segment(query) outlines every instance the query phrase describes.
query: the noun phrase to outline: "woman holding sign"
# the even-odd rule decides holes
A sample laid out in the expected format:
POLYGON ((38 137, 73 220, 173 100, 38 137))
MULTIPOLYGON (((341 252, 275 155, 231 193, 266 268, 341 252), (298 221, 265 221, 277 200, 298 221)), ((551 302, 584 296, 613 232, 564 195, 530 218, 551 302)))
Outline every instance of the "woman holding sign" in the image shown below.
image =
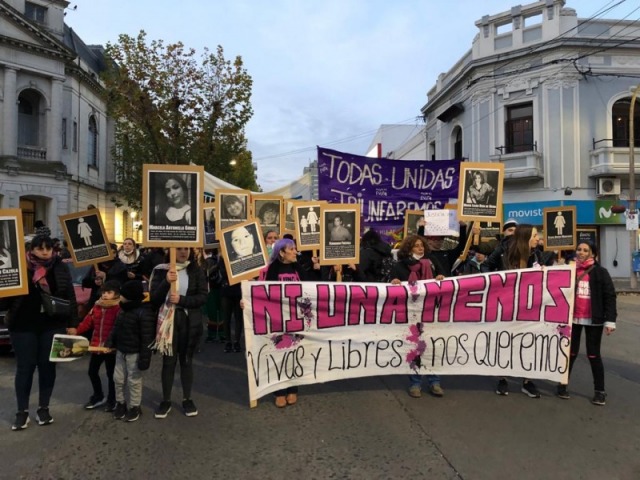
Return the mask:
MULTIPOLYGON (((582 331, 585 331, 586 339, 587 357, 591 367, 594 384, 594 395, 591 401, 594 405, 605 406, 606 398, 604 376, 604 368, 600 351, 603 332, 609 335, 615 331, 617 312, 615 287, 608 271, 594 260, 598 252, 593 244, 586 242, 581 242, 578 246, 576 252, 576 290, 573 321, 571 337, 571 347, 569 367, 569 372, 571 372, 580 349, 582 331)), ((557 396, 563 399, 569 399, 568 385, 559 384, 557 390, 557 396)))
POLYGON ((78 323, 76 297, 71 277, 68 268, 54 251, 52 239, 45 235, 36 235, 32 241, 27 256, 28 294, 7 299, 8 312, 6 317, 15 354, 16 362, 15 388, 18 410, 12 430, 26 429, 29 422, 29 399, 35 370, 38 368, 39 400, 36 418, 39 425, 47 425, 52 423, 53 419, 49 412, 49 404, 56 378, 56 363, 48 361, 54 335, 73 332, 78 323), (47 313, 44 302, 47 296, 68 300, 68 314, 47 313))

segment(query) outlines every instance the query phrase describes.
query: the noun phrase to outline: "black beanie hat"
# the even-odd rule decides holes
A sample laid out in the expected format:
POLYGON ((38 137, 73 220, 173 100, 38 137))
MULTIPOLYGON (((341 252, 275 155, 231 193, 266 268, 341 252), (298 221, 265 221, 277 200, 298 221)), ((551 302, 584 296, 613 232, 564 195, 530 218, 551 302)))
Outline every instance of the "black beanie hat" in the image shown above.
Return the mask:
POLYGON ((115 293, 119 296, 120 294, 120 285, 118 281, 113 280, 109 280, 104 282, 100 289, 101 294, 102 293, 106 292, 111 291, 115 293))
POLYGON ((141 281, 137 280, 131 280, 126 282, 121 286, 120 291, 120 296, 132 302, 140 302, 144 299, 144 295, 143 288, 141 281))

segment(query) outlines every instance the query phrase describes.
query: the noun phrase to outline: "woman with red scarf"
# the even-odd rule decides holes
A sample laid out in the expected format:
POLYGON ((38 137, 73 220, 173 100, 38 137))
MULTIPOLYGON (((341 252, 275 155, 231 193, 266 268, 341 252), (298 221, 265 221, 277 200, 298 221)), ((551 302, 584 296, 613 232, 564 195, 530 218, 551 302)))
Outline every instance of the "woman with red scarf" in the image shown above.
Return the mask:
MULTIPOLYGON (((592 371, 595 392, 591 402, 595 405, 603 406, 606 402, 604 375, 604 368, 600 352, 603 331, 607 336, 615 331, 617 314, 616 295, 614 284, 607 270, 596 262, 597 251, 595 246, 586 242, 581 242, 578 246, 576 252, 576 288, 573 323, 572 327, 569 372, 571 372, 580 348, 582 331, 585 330, 587 355, 592 371)), ((568 385, 559 384, 557 388, 557 397, 569 400, 568 385)))
POLYGON ((39 401, 36 419, 40 426, 53 423, 53 419, 49 411, 49 404, 56 378, 56 363, 48 361, 54 334, 71 333, 78 323, 76 298, 71 277, 68 268, 54 250, 51 238, 45 235, 35 235, 26 254, 29 294, 8 298, 8 313, 11 341, 15 352, 16 366, 15 387, 18 410, 12 430, 21 430, 27 427, 29 420, 29 400, 35 369, 38 368, 39 401), (64 317, 50 316, 43 311, 41 291, 53 296, 69 300, 71 315, 64 317))

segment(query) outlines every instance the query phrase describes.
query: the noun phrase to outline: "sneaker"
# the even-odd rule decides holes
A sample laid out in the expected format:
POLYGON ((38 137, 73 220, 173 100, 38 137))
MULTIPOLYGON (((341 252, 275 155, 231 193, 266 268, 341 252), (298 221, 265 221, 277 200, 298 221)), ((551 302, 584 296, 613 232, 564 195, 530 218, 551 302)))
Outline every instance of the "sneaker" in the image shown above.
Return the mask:
POLYGON ((127 408, 125 403, 117 402, 114 410, 113 417, 116 419, 124 419, 127 413, 127 408))
POLYGON ((30 420, 29 418, 28 411, 20 411, 16 413, 16 418, 12 426, 12 430, 16 431, 19 430, 26 429, 30 420))
POLYGON ((540 398, 540 393, 534 383, 530 381, 525 381, 527 382, 523 382, 521 390, 522 392, 531 398, 540 398))
POLYGON ((191 417, 195 416, 199 413, 198 412, 197 408, 194 403, 192 399, 186 399, 188 400, 183 400, 182 405, 184 413, 187 417, 191 417))
POLYGON ((606 403, 606 393, 604 392, 596 391, 593 398, 592 397, 591 403, 595 405, 604 406, 606 403))
POLYGON ((421 398, 422 394, 420 385, 411 385, 408 391, 409 395, 413 398, 421 398))
POLYGON ((429 386, 429 392, 434 396, 439 397, 443 397, 444 395, 444 391, 439 383, 436 383, 429 386))
POLYGON ((107 412, 114 412, 116 408, 116 402, 114 401, 107 401, 107 403, 105 405, 104 411, 107 412))
POLYGON ((155 411, 154 416, 157 419, 162 419, 166 418, 169 412, 171 411, 172 405, 170 401, 162 401, 159 405, 155 411))
POLYGON ((243 352, 241 346, 239 342, 237 342, 233 344, 233 351, 237 353, 243 352))
POLYGON ((125 419, 126 422, 133 422, 138 420, 142 414, 142 412, 140 406, 133 406, 126 412, 125 419))
POLYGON ((508 387, 508 383, 506 379, 503 378, 499 380, 499 381, 496 388, 496 394, 504 396, 506 396, 509 394, 508 387))
POLYGON ((92 395, 89 400, 84 406, 85 409, 90 410, 94 409, 105 404, 107 401, 105 397, 103 396, 98 396, 92 395))
POLYGON ((44 425, 48 425, 52 423, 53 423, 53 419, 49 412, 49 408, 47 407, 40 407, 37 411, 36 419, 39 425, 43 426, 44 425))
POLYGON ((229 342, 228 341, 225 345, 224 349, 224 353, 228 353, 232 352, 233 348, 232 349, 232 344, 229 342))
POLYGON ((556 394, 559 398, 564 399, 569 399, 570 397, 569 393, 568 392, 568 385, 558 384, 557 386, 557 390, 556 394))

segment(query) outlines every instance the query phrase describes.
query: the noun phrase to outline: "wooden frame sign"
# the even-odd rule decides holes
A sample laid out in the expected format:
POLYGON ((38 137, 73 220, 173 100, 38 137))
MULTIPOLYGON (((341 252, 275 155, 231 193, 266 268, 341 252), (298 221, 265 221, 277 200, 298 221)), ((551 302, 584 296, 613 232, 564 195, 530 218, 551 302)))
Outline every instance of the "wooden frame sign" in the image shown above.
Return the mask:
POLYGON ((260 227, 257 221, 254 220, 238 224, 219 233, 221 252, 225 260, 225 264, 230 286, 239 283, 243 280, 248 280, 259 276, 261 269, 265 268, 268 264, 268 259, 266 246, 261 231, 260 227))
POLYGON ((219 241, 220 239, 220 232, 244 222, 250 220, 251 216, 249 211, 251 203, 250 200, 251 196, 251 192, 247 190, 235 189, 217 189, 215 193, 215 203, 217 207, 216 226, 215 226, 219 241))
POLYGON ((177 165, 143 164, 143 198, 144 238, 143 242, 145 247, 201 247, 203 239, 203 213, 204 167, 195 165, 177 165))
POLYGON ((543 208, 544 251, 565 250, 574 250, 576 247, 576 206, 568 206, 566 207, 549 207, 543 208))
POLYGON ((110 247, 110 243, 105 230, 100 213, 98 209, 92 209, 85 211, 59 216, 63 231, 74 265, 78 266, 93 265, 113 259, 114 253, 110 247))
POLYGON ((298 250, 300 251, 320 249, 321 241, 321 231, 324 225, 321 220, 321 215, 320 213, 322 205, 327 202, 311 201, 297 201, 293 203, 293 212, 295 227, 295 236, 298 250))
POLYGON ((403 238, 405 238, 409 235, 417 234, 419 226, 425 226, 424 211, 422 210, 405 210, 405 219, 403 233, 403 238))
POLYGON ((22 295, 27 295, 29 291, 27 271, 26 253, 24 243, 24 237, 22 215, 21 209, 0 209, 0 298, 22 295))
POLYGON ((458 219, 465 221, 494 221, 498 222, 501 220, 503 193, 504 171, 504 164, 498 163, 461 162, 458 201, 458 219))
POLYGON ((203 248, 215 248, 219 247, 219 242, 217 241, 216 230, 216 206, 215 202, 203 203, 203 218, 204 226, 203 231, 204 233, 203 248))
POLYGON ((252 209, 254 213, 254 217, 259 223, 263 236, 267 231, 274 230, 280 237, 284 229, 284 197, 280 196, 258 195, 251 196, 252 204, 252 209))
POLYGON ((320 265, 346 265, 359 263, 360 241, 360 226, 361 208, 360 204, 323 204, 320 210, 321 239, 320 256, 320 265))

